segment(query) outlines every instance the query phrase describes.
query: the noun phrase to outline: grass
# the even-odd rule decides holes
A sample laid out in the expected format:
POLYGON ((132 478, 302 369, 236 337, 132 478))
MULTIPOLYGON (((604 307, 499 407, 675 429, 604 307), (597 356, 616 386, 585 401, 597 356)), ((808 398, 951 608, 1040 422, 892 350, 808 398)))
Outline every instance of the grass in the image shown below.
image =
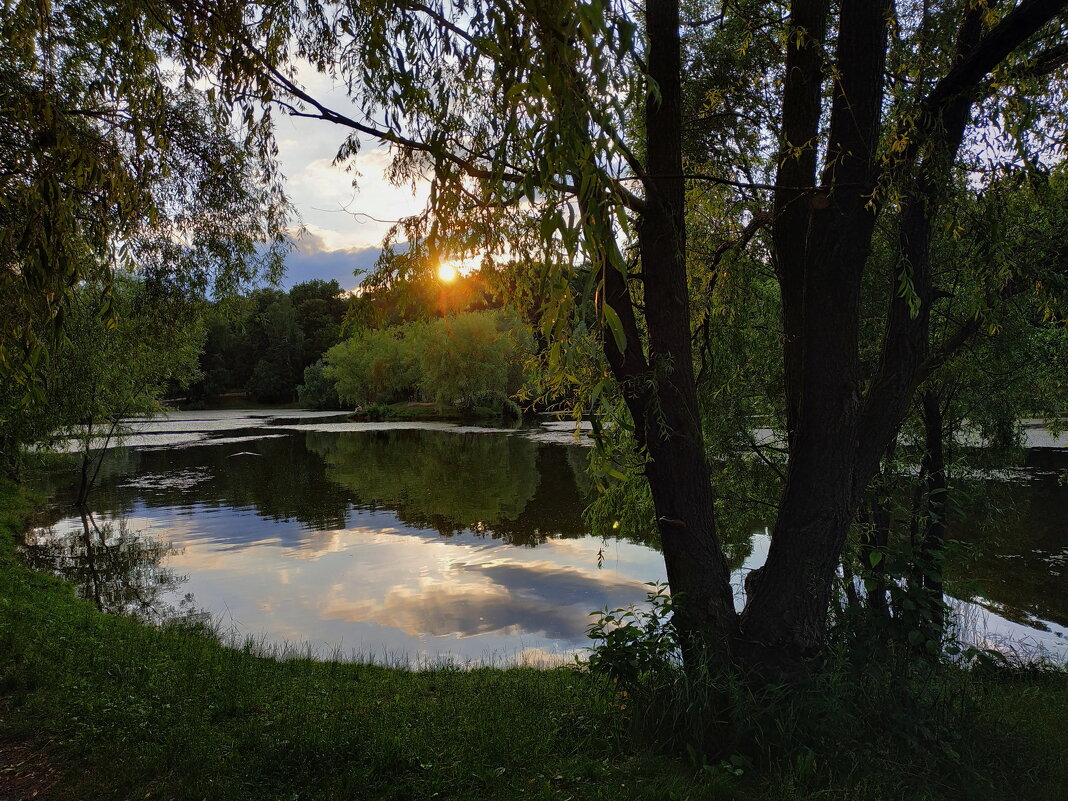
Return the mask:
MULTIPOLYGON (((1068 785, 1068 677, 1063 673, 998 672, 988 677, 971 676, 968 691, 977 700, 956 743, 956 757, 937 753, 921 764, 913 760, 928 744, 906 749, 895 732, 878 729, 884 719, 874 712, 862 727, 846 706, 841 722, 833 718, 834 705, 824 706, 833 738, 732 763, 718 756, 664 754, 639 734, 644 721, 674 703, 698 703, 683 693, 621 709, 626 702, 594 676, 571 669, 436 669, 414 672, 380 666, 268 658, 253 648, 226 648, 207 630, 191 625, 156 628, 102 614, 74 596, 72 586, 19 565, 14 545, 34 502, 11 484, 0 484, 0 753, 8 743, 45 757, 61 779, 44 793, 50 799, 430 799, 692 799, 888 801, 892 799, 1065 799, 1068 785)), ((0 799, 8 793, 0 757, 0 799)))

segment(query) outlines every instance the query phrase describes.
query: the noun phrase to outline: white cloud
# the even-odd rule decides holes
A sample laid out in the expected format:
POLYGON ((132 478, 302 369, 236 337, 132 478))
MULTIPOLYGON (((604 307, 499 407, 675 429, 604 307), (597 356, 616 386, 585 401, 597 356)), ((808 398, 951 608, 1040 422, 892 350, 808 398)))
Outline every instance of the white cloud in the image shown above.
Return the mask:
MULTIPOLYGON (((414 194, 410 186, 396 187, 384 177, 391 158, 387 148, 368 137, 361 137, 361 148, 357 156, 345 165, 333 165, 338 149, 352 132, 350 128, 320 120, 292 117, 280 114, 276 132, 282 173, 287 176, 287 190, 305 225, 318 233, 331 251, 379 246, 392 221, 418 213, 426 202, 429 190, 425 183, 418 186, 414 194)), ((352 102, 342 86, 306 65, 299 70, 298 77, 311 95, 324 104, 343 113, 353 114, 352 102)))

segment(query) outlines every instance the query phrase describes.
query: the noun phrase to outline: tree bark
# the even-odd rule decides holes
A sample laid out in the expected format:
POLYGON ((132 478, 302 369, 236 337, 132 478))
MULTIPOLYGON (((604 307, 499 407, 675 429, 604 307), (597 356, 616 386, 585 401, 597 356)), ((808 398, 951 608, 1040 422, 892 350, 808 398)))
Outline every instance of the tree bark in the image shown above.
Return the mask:
POLYGON ((648 332, 648 362, 642 357, 626 280, 613 265, 604 266, 606 298, 620 316, 628 340, 626 351, 619 352, 612 337, 605 335, 606 354, 617 378, 621 381, 635 422, 637 440, 647 451, 646 473, 651 491, 669 582, 676 605, 675 624, 687 649, 711 650, 717 658, 724 657, 737 624, 727 564, 716 534, 711 483, 704 446, 693 367, 690 324, 690 304, 686 277, 685 188, 682 174, 681 57, 677 0, 646 0, 649 78, 658 87, 658 97, 650 91, 645 108, 646 152, 646 206, 638 222, 637 232, 644 279, 644 318, 648 332))
POLYGON ((803 371, 801 331, 804 293, 805 249, 799 246, 806 238, 817 170, 817 145, 822 107, 823 67, 822 45, 827 26, 829 0, 806 0, 792 4, 788 27, 779 165, 776 181, 772 232, 774 264, 780 285, 784 335, 784 360, 788 442, 793 442, 798 422, 801 378, 803 371))
MULTIPOLYGON (((856 506, 852 491, 855 469, 856 422, 860 404, 859 325, 860 286, 876 218, 867 201, 877 176, 875 152, 880 125, 888 28, 887 2, 844 0, 841 10, 827 163, 822 176, 823 188, 808 194, 804 238, 783 230, 775 241, 784 304, 784 360, 796 377, 787 380, 787 405, 793 426, 789 440, 790 460, 767 563, 748 577, 749 601, 741 619, 743 658, 759 670, 778 665, 788 672, 822 646, 835 573, 856 506)), ((813 75, 797 75, 798 94, 817 78, 813 75)), ((795 227, 794 212, 776 224, 795 227)))

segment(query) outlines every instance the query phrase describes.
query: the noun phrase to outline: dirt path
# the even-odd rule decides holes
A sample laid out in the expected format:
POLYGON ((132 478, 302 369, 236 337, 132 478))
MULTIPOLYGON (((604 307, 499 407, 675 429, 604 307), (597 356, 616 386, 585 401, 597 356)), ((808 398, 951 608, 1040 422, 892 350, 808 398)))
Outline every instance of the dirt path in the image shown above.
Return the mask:
POLYGON ((53 797, 51 790, 58 783, 61 773, 49 758, 47 745, 35 744, 14 740, 0 740, 0 801, 48 801, 53 797))

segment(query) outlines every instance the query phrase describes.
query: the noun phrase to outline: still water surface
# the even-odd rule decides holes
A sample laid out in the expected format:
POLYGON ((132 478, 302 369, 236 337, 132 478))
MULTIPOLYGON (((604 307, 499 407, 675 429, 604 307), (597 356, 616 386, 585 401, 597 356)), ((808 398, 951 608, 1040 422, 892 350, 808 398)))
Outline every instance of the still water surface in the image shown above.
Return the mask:
MULTIPOLYGON (((69 475, 40 476, 39 484, 57 499, 47 518, 27 534, 25 556, 33 565, 64 574, 103 609, 158 619, 194 610, 209 614, 239 641, 249 637, 269 646, 308 648, 314 653, 414 664, 446 658, 504 663, 558 661, 584 648, 590 611, 641 602, 651 582, 665 580, 660 553, 623 535, 608 542, 587 535, 581 516, 590 494, 585 448, 564 422, 512 430, 444 424, 369 424, 309 413, 187 412, 140 424, 124 449, 108 457, 87 518, 75 515, 61 502, 75 493, 69 475)), ((992 492, 1012 499, 993 527, 984 518, 964 519, 953 534, 977 547, 961 564, 977 603, 955 602, 971 629, 997 643, 1007 638, 1057 654, 1068 654, 1068 537, 1062 512, 1068 502, 1068 450, 1031 449, 1026 466, 989 481, 992 492)), ((762 564, 768 544, 765 530, 756 529, 738 551, 742 565, 733 578, 739 597, 743 571, 762 564)))

